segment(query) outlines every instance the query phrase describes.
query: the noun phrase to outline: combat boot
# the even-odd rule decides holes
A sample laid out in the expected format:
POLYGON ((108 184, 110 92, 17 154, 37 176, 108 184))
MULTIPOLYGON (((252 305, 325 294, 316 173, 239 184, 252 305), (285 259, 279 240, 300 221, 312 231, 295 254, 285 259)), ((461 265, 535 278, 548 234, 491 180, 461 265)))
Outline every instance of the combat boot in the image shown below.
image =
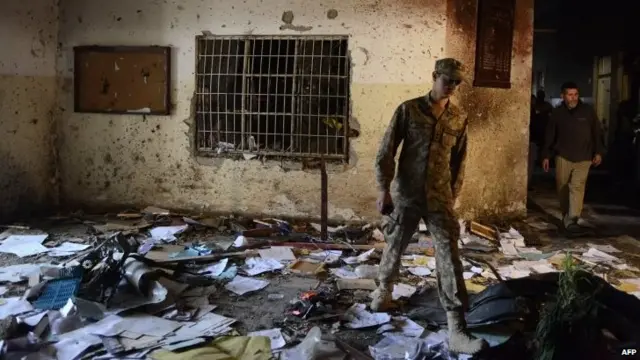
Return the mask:
POLYGON ((393 284, 380 284, 376 290, 370 295, 372 301, 370 306, 371 310, 375 312, 384 311, 389 308, 392 304, 392 294, 393 284))
POLYGON ((463 312, 452 311, 448 311, 447 316, 449 340, 449 350, 454 353, 474 355, 488 347, 488 344, 485 340, 476 338, 468 333, 466 330, 466 324, 463 312))

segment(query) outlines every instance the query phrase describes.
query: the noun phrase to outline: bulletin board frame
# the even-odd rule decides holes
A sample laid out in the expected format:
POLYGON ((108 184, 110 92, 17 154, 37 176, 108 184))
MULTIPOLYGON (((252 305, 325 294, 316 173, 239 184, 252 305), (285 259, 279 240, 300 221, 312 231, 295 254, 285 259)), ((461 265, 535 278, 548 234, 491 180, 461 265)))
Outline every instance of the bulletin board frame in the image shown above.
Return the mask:
POLYGON ((92 113, 138 115, 171 115, 171 48, 160 46, 94 46, 74 46, 74 111, 80 113, 92 113))

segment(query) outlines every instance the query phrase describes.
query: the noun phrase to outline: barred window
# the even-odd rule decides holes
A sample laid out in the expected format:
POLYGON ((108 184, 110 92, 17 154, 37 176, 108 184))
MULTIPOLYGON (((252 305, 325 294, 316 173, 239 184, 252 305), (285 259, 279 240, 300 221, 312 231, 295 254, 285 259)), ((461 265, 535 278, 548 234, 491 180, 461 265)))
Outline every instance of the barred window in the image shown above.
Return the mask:
POLYGON ((350 65, 347 36, 197 36, 197 78, 196 101, 197 145, 200 155, 212 155, 224 153, 307 158, 348 159, 348 120, 350 112, 350 65))

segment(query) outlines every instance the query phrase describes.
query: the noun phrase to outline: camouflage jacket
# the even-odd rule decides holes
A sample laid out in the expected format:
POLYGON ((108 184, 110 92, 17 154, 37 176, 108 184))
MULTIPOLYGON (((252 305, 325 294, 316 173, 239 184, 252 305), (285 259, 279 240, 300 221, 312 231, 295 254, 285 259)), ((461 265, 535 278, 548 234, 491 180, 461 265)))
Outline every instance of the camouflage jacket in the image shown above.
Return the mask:
POLYGON ((395 205, 422 206, 426 205, 429 212, 437 212, 452 209, 454 198, 458 195, 463 180, 467 146, 467 116, 450 101, 441 117, 437 119, 431 112, 432 103, 427 95, 404 102, 397 108, 385 133, 376 158, 376 177, 379 190, 389 190, 396 171, 396 152, 402 142, 402 148, 398 163, 397 173, 394 184, 394 201, 395 205))

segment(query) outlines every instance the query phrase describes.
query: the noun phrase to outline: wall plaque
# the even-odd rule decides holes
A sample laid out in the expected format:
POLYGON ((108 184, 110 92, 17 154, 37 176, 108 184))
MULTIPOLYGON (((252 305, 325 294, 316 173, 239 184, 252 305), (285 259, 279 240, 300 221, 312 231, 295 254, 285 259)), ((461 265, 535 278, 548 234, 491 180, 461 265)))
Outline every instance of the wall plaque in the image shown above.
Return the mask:
POLYGON ((511 88, 511 65, 515 10, 515 0, 479 0, 478 11, 478 21, 476 43, 476 54, 474 87, 511 88))

